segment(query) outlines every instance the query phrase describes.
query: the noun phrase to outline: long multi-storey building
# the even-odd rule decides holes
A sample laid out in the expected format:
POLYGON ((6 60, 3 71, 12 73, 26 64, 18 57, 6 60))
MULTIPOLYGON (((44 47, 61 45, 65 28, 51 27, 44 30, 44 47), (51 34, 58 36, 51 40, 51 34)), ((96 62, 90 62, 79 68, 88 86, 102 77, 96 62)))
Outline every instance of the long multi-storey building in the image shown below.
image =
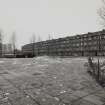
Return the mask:
POLYGON ((70 36, 62 38, 49 40, 39 42, 35 43, 32 43, 22 46, 22 50, 23 54, 27 56, 40 55, 45 55, 62 56, 87 56, 91 55, 96 56, 101 55, 101 56, 105 55, 105 30, 100 31, 91 33, 89 33, 80 35, 70 36))
POLYGON ((0 57, 2 57, 2 44, 1 33, 0 36, 0 57))

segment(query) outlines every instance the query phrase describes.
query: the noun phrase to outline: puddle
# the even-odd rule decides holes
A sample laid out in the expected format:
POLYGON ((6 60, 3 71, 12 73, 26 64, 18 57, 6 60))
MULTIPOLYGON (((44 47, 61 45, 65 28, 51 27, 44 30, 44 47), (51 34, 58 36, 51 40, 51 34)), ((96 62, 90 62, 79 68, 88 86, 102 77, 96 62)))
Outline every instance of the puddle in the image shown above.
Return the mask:
POLYGON ((37 72, 35 73, 31 74, 35 76, 42 75, 42 73, 41 72, 37 72))
POLYGON ((2 72, 0 72, 0 74, 10 74, 6 71, 2 72))

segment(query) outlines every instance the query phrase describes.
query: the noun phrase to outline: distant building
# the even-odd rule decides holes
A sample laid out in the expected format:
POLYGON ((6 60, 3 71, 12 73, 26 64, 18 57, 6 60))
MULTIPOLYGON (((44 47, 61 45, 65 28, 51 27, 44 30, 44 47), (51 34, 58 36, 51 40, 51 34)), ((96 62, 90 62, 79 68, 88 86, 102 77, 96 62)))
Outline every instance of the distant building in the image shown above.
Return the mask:
POLYGON ((11 54, 13 53, 12 44, 3 44, 2 47, 2 55, 11 54))
POLYGON ((48 40, 34 43, 34 44, 32 43, 22 46, 22 51, 23 55, 28 56, 29 56, 29 57, 34 55, 37 56, 43 55, 60 56, 105 56, 105 30, 101 30, 103 31, 99 31, 90 33, 83 34, 72 36, 65 37, 63 38, 48 40))

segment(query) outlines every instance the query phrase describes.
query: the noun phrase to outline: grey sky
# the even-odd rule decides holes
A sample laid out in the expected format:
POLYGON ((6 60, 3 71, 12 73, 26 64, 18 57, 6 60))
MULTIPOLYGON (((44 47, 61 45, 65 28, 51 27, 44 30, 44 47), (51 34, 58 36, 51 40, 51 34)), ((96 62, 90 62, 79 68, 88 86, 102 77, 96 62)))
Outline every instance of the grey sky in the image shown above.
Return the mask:
POLYGON ((96 31, 100 30, 102 28, 99 24, 99 18, 97 14, 97 8, 98 10, 100 6, 101 8, 101 0, 0 0, 0 28, 4 31, 5 37, 5 42, 9 41, 11 34, 15 31, 17 35, 18 45, 19 46, 30 42, 30 38, 33 33, 37 34, 36 35, 37 38, 39 34, 42 39, 42 40, 46 40, 48 38, 48 34, 50 34, 55 38, 73 35, 81 33, 85 33, 89 32, 96 31))

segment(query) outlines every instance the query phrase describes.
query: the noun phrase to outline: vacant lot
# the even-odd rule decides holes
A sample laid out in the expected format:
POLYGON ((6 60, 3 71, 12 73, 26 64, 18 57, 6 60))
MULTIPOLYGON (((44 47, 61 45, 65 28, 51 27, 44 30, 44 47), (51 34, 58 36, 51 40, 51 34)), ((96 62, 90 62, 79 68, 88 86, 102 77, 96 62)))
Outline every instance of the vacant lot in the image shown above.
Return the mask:
POLYGON ((86 58, 50 58, 45 56, 45 57, 15 59, 0 59, 0 105, 105 105, 105 89, 98 85, 92 77, 86 72, 86 68, 84 65, 87 60, 86 58))

